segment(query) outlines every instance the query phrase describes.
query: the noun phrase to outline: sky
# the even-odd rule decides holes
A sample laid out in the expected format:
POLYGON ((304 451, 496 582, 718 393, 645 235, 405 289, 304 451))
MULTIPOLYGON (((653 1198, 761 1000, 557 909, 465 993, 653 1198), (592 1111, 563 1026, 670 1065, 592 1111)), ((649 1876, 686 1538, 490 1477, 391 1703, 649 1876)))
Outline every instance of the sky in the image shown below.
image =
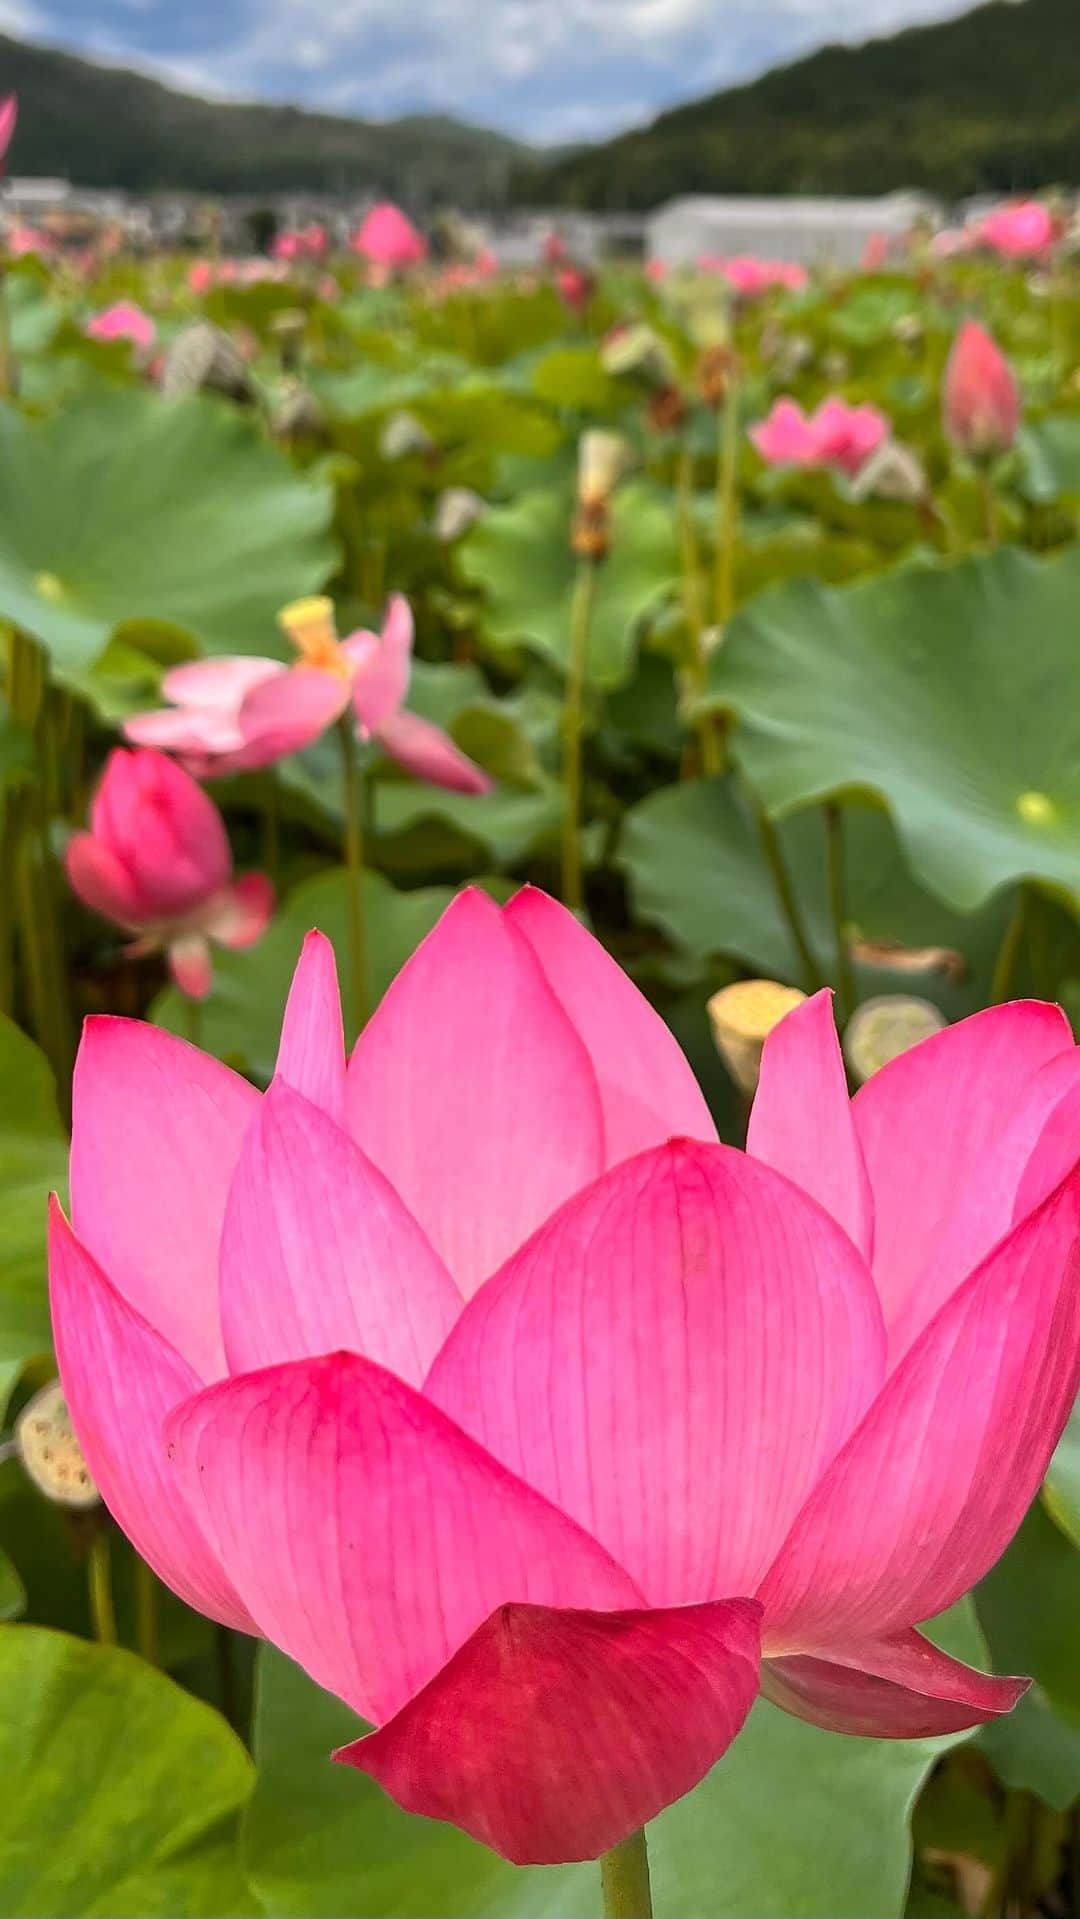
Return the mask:
POLYGON ((589 140, 644 122, 664 108, 741 80, 830 40, 859 40, 906 25, 964 12, 973 0, 0 0, 0 30, 147 71, 190 91, 223 97, 272 99, 380 119, 418 111, 446 112, 538 142, 589 140))

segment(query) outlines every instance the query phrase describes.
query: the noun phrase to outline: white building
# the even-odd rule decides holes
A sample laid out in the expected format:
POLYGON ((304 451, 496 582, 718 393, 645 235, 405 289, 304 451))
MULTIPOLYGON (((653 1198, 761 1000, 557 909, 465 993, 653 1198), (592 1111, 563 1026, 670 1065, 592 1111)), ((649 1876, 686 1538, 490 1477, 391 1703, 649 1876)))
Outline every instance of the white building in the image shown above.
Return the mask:
POLYGON ((928 197, 912 192, 900 192, 873 198, 750 197, 686 196, 667 203, 650 214, 646 223, 646 252, 670 267, 694 262, 702 254, 732 255, 749 254, 812 265, 829 259, 843 266, 857 263, 870 236, 879 233, 900 238, 918 218, 939 218, 939 211, 928 197))

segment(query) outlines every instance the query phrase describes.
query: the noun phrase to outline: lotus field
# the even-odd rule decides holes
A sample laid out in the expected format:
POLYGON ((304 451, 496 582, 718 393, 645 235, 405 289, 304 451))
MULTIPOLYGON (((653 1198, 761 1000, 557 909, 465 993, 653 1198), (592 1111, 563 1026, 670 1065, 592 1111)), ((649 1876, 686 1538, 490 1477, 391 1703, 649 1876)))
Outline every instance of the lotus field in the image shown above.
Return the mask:
POLYGON ((269 256, 134 256, 107 238, 86 254, 13 226, 3 255, 0 348, 0 859, 0 1913, 50 1919, 119 1915, 742 1919, 1067 1919, 1080 1902, 1080 971, 1080 245, 1058 206, 1004 205, 960 232, 872 245, 860 271, 736 258, 589 267, 553 236, 537 268, 433 250, 396 209, 377 209, 347 247, 313 227, 279 235, 269 256))

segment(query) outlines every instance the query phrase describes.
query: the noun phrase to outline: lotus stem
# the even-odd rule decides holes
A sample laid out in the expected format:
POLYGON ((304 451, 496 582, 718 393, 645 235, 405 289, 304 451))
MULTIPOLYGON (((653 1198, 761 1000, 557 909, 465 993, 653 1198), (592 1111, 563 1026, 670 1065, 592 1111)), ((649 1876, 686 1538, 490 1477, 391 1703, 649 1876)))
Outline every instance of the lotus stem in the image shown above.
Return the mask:
POLYGON ((819 990, 824 980, 803 926, 800 911, 775 828, 764 809, 755 799, 754 803, 762 849, 769 871, 777 901, 800 962, 805 990, 809 993, 819 990))
POLYGON ((653 1909, 645 1829, 641 1829, 602 1855, 599 1862, 600 1869, 604 1919, 652 1919, 653 1909))
POLYGON ((6 273, 0 265, 0 400, 7 400, 12 396, 13 383, 13 372, 11 342, 11 328, 6 279, 6 273))
MULTIPOLYGON (((693 651, 693 676, 695 689, 700 696, 706 683, 708 664, 702 579, 697 539, 693 519, 692 460, 689 447, 684 445, 680 458, 678 481, 678 506, 682 558, 684 611, 693 651)), ((720 740, 712 718, 702 715, 696 723, 699 745, 701 770, 707 777, 722 772, 723 758, 720 740)))
POLYGON ((842 809, 834 801, 824 806, 826 842, 826 867, 828 896, 836 947, 837 985, 841 1020, 846 1023, 854 1011, 856 999, 856 986, 846 928, 846 883, 842 809))
POLYGON ((729 371, 719 421, 719 437, 717 462, 715 585, 715 617, 718 626, 724 630, 734 611, 734 563, 738 526, 737 468, 739 440, 738 378, 733 368, 729 371))
POLYGON ((976 468, 978 488, 982 505, 985 538, 990 547, 995 547, 999 544, 1000 534, 998 505, 993 486, 985 465, 979 463, 976 468))
POLYGON ((94 1639, 101 1645, 114 1645, 118 1642, 112 1590, 110 1544, 108 1532, 103 1527, 96 1535, 90 1547, 87 1562, 88 1591, 90 1615, 94 1639))
POLYGON ((597 561, 584 558, 579 561, 571 606, 569 648, 563 711, 563 768, 565 799, 562 841, 562 897, 567 909, 579 913, 584 901, 580 834, 582 802, 582 736, 585 680, 597 561))
POLYGON ((140 1555, 136 1555, 134 1568, 135 1635, 137 1649, 141 1657, 152 1666, 157 1663, 158 1588, 155 1575, 140 1555))
POLYGON ((350 961, 352 1014, 357 1030, 363 1027, 367 1016, 366 979, 366 951, 363 885, 363 779, 358 757, 351 716, 347 712, 337 724, 341 749, 344 795, 344 843, 346 874, 347 918, 350 961))

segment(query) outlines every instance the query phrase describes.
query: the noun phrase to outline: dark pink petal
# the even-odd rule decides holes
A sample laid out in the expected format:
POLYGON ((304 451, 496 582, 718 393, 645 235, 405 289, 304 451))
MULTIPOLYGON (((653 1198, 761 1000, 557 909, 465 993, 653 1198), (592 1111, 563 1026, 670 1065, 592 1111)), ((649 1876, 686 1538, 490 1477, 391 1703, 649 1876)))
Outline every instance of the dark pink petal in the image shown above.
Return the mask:
POLYGON ((1032 1682, 1022 1678, 1001 1678, 987 1675, 948 1656, 913 1628, 890 1639, 831 1652, 825 1658, 808 1655, 764 1660, 761 1677, 762 1691, 776 1704, 797 1717, 834 1731, 870 1737, 909 1738, 933 1736, 964 1730, 1011 1711, 1032 1682))
POLYGON ((793 1009, 773 1030, 765 1042, 758 1087, 748 1127, 747 1153, 782 1172, 813 1197, 844 1227, 866 1259, 873 1247, 873 1206, 869 1181, 854 1126, 843 1061, 833 1017, 831 992, 824 989, 793 1009))
POLYGON ((233 883, 225 892, 207 920, 207 929, 213 938, 230 949, 242 949, 258 942, 274 914, 275 900, 274 888, 267 876, 259 872, 249 872, 233 883))
POLYGON ((408 1385, 366 1359, 342 1354, 276 1367, 220 1383, 174 1413, 166 1431, 178 1488, 262 1631, 321 1684, 375 1722, 392 1716, 445 1662, 495 1608, 509 1600, 603 1608, 641 1605, 641 1593, 595 1541, 537 1494, 519 1482, 408 1385))
POLYGON ((385 1727, 339 1751, 335 1757, 368 1773, 407 1811, 452 1822, 515 1864, 549 1864, 596 1857, 628 1836, 696 1785, 737 1736, 757 1693, 759 1614, 752 1602, 739 1599, 665 1611, 594 1612, 505 1604, 481 1625, 442 1670, 385 1727))
POLYGON ((334 950, 330 940, 314 929, 307 933, 286 1002, 275 1074, 336 1120, 341 1122, 345 1105, 346 1060, 341 1006, 334 950))
POLYGON ((404 596, 397 594, 390 597, 381 636, 361 630, 342 642, 342 650, 353 669, 352 697, 359 725, 366 736, 375 735, 402 705, 409 686, 414 632, 411 610, 404 596))
POLYGON ((86 1022, 74 1074, 71 1173, 72 1214, 76 1230, 120 1291, 205 1380, 226 1372, 218 1312, 218 1248, 227 1192, 246 1128, 260 1105, 259 1095, 244 1079, 178 1038, 141 1022, 98 1016, 86 1022))
POLYGON ((445 731, 403 707, 381 722, 376 736, 381 748, 417 778, 440 787, 467 793, 481 794, 490 790, 493 783, 489 775, 464 754, 445 731))
POLYGON ((251 1633, 257 1630, 184 1504, 176 1499, 167 1465, 162 1428, 166 1415, 198 1389, 200 1380, 173 1348, 121 1297, 70 1228, 54 1196, 51 1206, 49 1232, 50 1302, 58 1366, 72 1421, 93 1479, 114 1518, 148 1564, 187 1603, 220 1622, 251 1633))
POLYGON ((462 1297, 439 1257, 386 1178, 333 1121, 279 1078, 272 1086, 244 1142, 227 1205, 221 1247, 221 1313, 226 1352, 232 1373, 343 1349, 365 1355, 418 1385, 462 1308, 462 1297))
POLYGON ((73 891, 87 907, 127 929, 136 930, 146 918, 144 903, 129 869, 109 847, 89 833, 83 832, 75 835, 69 843, 65 855, 65 868, 73 891))
POLYGON ((814 1485, 874 1396, 883 1377, 884 1337, 873 1281, 847 1236, 814 1204, 772 1171, 727 1148, 681 1141, 623 1163, 561 1210, 471 1301, 433 1367, 425 1391, 497 1456, 601 1539, 656 1606, 700 1601, 756 1587, 814 1485))
POLYGON ((239 725, 248 745, 250 762, 265 765, 303 749, 314 742, 347 709, 350 691, 348 677, 317 668, 297 666, 259 684, 245 696, 239 712, 239 725))
POLYGON ((901 1360, 866 1417, 808 1499, 759 1591, 765 1610, 764 1642, 769 1656, 878 1639, 939 1613, 976 1583, 1001 1554, 1037 1491, 1080 1386, 1080 1177, 1077 1172, 1010 1234, 950 1298, 901 1360))
POLYGON ((529 942, 547 978, 589 1052, 600 1088, 605 1124, 607 1166, 676 1136, 714 1141, 715 1126, 688 1063, 669 1028, 619 966, 571 913, 543 892, 530 886, 519 892, 504 911, 529 942))
POLYGON ((456 898, 395 980, 359 1037, 349 1067, 348 1102, 350 1129, 366 1153, 382 1168, 441 1254, 466 1297, 568 1196, 601 1172, 603 1143, 599 1092, 587 1053, 542 973, 531 947, 488 896, 471 887, 456 898))
POLYGON ((909 1338, 985 1255, 1010 1224, 1013 1198, 1024 1164, 1016 1165, 1012 1187, 1002 1191, 1000 1176, 988 1177, 991 1153, 1030 1082, 1048 1062, 1073 1048, 1071 1031, 1060 1009, 1036 1002, 1020 1002, 989 1008, 921 1043, 876 1073, 857 1094, 852 1108, 873 1194, 875 1220, 874 1269, 889 1331, 904 1314, 909 1338))
POLYGON ((212 959, 207 938, 202 933, 191 933, 170 941, 166 949, 169 972, 176 986, 186 997, 198 1001, 206 1000, 211 990, 213 975, 212 959))

